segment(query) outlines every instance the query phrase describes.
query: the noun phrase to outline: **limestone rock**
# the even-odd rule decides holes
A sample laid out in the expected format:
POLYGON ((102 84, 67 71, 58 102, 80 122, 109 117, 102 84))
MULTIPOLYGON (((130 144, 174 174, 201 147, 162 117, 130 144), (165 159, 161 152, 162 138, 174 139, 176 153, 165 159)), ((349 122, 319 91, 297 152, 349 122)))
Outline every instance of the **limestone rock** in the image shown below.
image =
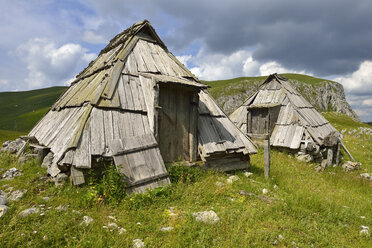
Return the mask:
POLYGON ((8 195, 8 200, 13 201, 18 201, 21 197, 22 199, 23 195, 28 191, 25 189, 21 190, 16 190, 10 193, 9 197, 8 195))
POLYGON ((40 212, 39 208, 32 207, 32 208, 27 209, 22 211, 20 214, 22 217, 25 217, 32 214, 36 214, 40 212))
POLYGON ((13 154, 18 152, 18 151, 22 149, 26 142, 19 138, 15 139, 17 140, 11 141, 7 141, 3 143, 3 148, 2 150, 13 154))
POLYGON ((165 232, 169 232, 173 230, 174 228, 171 226, 167 226, 169 227, 163 227, 159 228, 160 231, 165 232))
POLYGON ((234 182, 239 180, 239 177, 235 175, 233 175, 229 177, 226 181, 226 183, 231 184, 234 182))
POLYGON ((213 211, 212 210, 210 211, 206 211, 198 212, 191 214, 195 217, 196 221, 197 221, 209 224, 214 224, 219 222, 220 220, 220 219, 217 214, 213 211))
POLYGON ((262 192, 264 195, 269 193, 269 190, 265 188, 262 190, 262 192))
POLYGON ((59 186, 63 184, 68 180, 68 175, 64 173, 60 173, 54 178, 54 182, 56 186, 59 186))
POLYGON ((107 225, 108 229, 114 230, 112 229, 117 229, 118 227, 119 226, 115 223, 110 223, 107 225))
POLYGON ((360 174, 361 177, 366 179, 371 180, 372 179, 372 175, 368 173, 364 173, 360 174))
POLYGON ((23 174, 16 168, 15 167, 8 169, 4 174, 3 172, 2 179, 7 180, 12 179, 17 176, 21 176, 23 174))
POLYGON ((244 172, 244 176, 248 178, 249 177, 254 174, 251 172, 244 172))
POLYGON ((8 201, 7 197, 4 195, 0 195, 0 205, 7 205, 8 201))
POLYGON ((53 152, 49 152, 44 158, 42 163, 41 166, 42 167, 47 168, 51 166, 52 164, 53 159, 54 155, 53 152))
POLYGON ((362 225, 361 227, 360 234, 363 235, 369 236, 369 227, 368 226, 364 226, 362 225))
POLYGON ((58 165, 56 163, 52 163, 47 169, 48 176, 49 175, 53 177, 56 177, 61 171, 58 167, 58 165))
POLYGON ((311 162, 313 161, 313 157, 309 154, 296 154, 295 158, 300 161, 305 162, 311 162))
POLYGON ((133 248, 143 248, 145 247, 145 243, 140 239, 136 239, 134 240, 133 241, 133 248))
POLYGON ((9 209, 9 207, 5 205, 0 205, 0 218, 4 216, 5 214, 9 209))
POLYGON ((362 167, 360 167, 360 163, 357 162, 347 161, 342 165, 342 167, 346 172, 354 170, 358 170, 362 167))
POLYGON ((92 218, 88 216, 84 216, 83 218, 83 222, 80 223, 80 225, 86 225, 86 226, 90 224, 90 223, 94 221, 93 218, 92 218))

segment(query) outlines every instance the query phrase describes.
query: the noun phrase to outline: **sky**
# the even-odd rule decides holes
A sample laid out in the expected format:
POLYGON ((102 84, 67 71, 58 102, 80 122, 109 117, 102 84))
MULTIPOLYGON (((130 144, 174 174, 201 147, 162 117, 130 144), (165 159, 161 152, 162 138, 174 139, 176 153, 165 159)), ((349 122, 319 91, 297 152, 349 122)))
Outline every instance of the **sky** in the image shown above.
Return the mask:
POLYGON ((310 1, 294 0, 231 0, 227 1, 215 0, 104 0, 0 0, 0 91, 22 91, 60 85, 68 85, 71 80, 94 59, 115 35, 137 22, 145 19, 149 20, 170 51, 180 59, 200 80, 215 80, 246 76, 262 76, 274 73, 302 73, 336 81, 343 84, 348 101, 363 121, 372 121, 372 0, 314 0, 310 1))

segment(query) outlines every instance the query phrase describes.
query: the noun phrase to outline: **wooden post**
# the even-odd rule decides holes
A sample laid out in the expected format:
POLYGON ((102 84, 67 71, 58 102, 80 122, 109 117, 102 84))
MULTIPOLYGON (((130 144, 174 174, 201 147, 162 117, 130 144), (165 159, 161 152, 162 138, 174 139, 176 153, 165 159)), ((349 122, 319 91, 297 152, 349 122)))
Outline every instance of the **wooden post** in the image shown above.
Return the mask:
POLYGON ((352 156, 351 154, 343 143, 344 142, 340 141, 342 147, 345 151, 349 157, 354 163, 355 161, 355 160, 352 156))
POLYGON ((197 92, 195 92, 192 97, 190 113, 189 114, 190 122, 189 129, 190 127, 189 134, 189 150, 190 162, 196 161, 197 159, 197 155, 198 143, 197 139, 198 112, 198 108, 199 96, 197 92))
POLYGON ((270 152, 270 137, 271 136, 267 135, 264 141, 264 171, 265 179, 267 179, 269 178, 270 170, 271 157, 270 152))
POLYGON ((336 160, 336 165, 339 165, 340 161, 340 154, 341 146, 341 142, 340 140, 337 144, 336 160))
POLYGON ((248 112, 247 117, 247 134, 253 133, 252 132, 252 118, 250 110, 251 111, 250 109, 247 109, 248 112))
POLYGON ((332 148, 328 148, 327 153, 327 166, 332 166, 333 158, 333 150, 332 148))
POLYGON ((159 122, 159 109, 161 108, 159 105, 159 96, 160 86, 155 81, 153 77, 152 81, 154 86, 154 134, 155 138, 159 143, 159 137, 158 132, 159 132, 158 128, 159 122))

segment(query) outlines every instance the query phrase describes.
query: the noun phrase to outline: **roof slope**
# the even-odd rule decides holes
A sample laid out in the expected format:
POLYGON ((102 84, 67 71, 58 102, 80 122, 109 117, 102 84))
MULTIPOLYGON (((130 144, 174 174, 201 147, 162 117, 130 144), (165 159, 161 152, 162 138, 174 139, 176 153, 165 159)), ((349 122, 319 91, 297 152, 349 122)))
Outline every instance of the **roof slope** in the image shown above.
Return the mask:
MULTIPOLYGON (((50 169, 49 173, 55 175, 59 173, 59 169, 63 164, 72 165, 78 169, 91 167, 91 156, 114 156, 115 160, 127 159, 124 155, 120 158, 116 158, 117 154, 113 150, 128 150, 124 143, 134 137, 145 139, 142 148, 145 155, 150 153, 157 157, 160 169, 153 175, 147 174, 154 178, 159 178, 159 174, 165 176, 166 171, 157 147, 151 147, 156 150, 145 151, 147 146, 145 143, 154 138, 154 110, 155 106, 154 97, 154 86, 159 82, 167 84, 175 84, 193 88, 197 92, 208 87, 203 84, 169 52, 148 21, 145 20, 134 25, 112 39, 95 60, 79 74, 69 88, 55 103, 50 110, 31 131, 28 135, 35 138, 38 144, 50 148, 54 155, 54 168, 50 169)), ((236 139, 239 144, 235 145, 234 152, 254 153, 255 149, 248 137, 242 136, 236 139), (246 148, 241 145, 247 144, 246 148)), ((199 144, 203 147, 209 144, 222 142, 222 137, 216 136, 207 143, 199 144)), ((241 132, 237 129, 230 128, 232 137, 241 132)), ((134 163, 135 159, 130 163, 135 167, 144 165, 134 163)), ((211 154, 218 151, 211 149, 205 154, 211 154)), ((136 144, 136 151, 139 152, 140 144, 136 144)), ((136 171, 133 168, 126 173, 130 173, 136 171)), ((219 109, 216 104, 213 108, 219 109)), ((143 180, 138 178, 132 178, 136 180, 143 180)), ((203 129, 198 133, 204 133, 203 129)))
POLYGON ((321 145, 325 137, 332 132, 336 130, 306 99, 293 88, 286 78, 276 74, 271 74, 260 86, 258 91, 256 92, 237 109, 230 115, 231 120, 246 133, 248 107, 267 107, 280 105, 280 112, 274 129, 271 136, 271 144, 274 146, 287 147, 296 150, 299 146, 304 133, 309 135, 316 142, 321 145))

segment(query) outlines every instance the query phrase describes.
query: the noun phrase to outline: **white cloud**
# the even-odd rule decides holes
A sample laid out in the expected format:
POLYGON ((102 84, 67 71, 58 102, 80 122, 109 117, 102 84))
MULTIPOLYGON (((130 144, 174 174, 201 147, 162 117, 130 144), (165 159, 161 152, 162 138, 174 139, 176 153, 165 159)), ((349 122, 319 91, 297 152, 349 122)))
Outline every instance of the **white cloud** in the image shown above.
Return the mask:
POLYGON ((17 48, 17 55, 27 64, 27 68, 29 72, 27 77, 25 80, 30 88, 40 87, 44 87, 63 83, 74 76, 80 70, 97 56, 93 53, 88 53, 87 50, 78 44, 70 43, 65 44, 59 47, 57 47, 55 43, 46 39, 34 38, 17 48))
POLYGON ((192 56, 185 62, 189 63, 189 62, 193 64, 193 67, 189 70, 201 79, 206 80, 216 80, 232 78, 244 75, 245 76, 253 76, 258 74, 258 63, 252 59, 252 56, 250 52, 245 50, 240 50, 229 55, 217 54, 206 54, 202 48, 196 56, 192 56))
POLYGON ((368 106, 372 106, 372 99, 365 99, 367 100, 363 100, 362 104, 368 106))
POLYGON ((334 80, 339 82, 341 82, 347 91, 355 93, 372 93, 372 61, 365 61, 360 64, 359 69, 354 72, 350 74, 343 77, 339 77, 334 80))
POLYGON ((81 38, 82 41, 93 44, 104 44, 108 42, 108 40, 102 35, 96 33, 95 31, 91 30, 86 30, 83 34, 81 38))
POLYGON ((176 56, 177 59, 183 64, 187 67, 188 67, 188 60, 189 62, 192 58, 192 55, 185 55, 181 56, 176 56))
POLYGON ((261 65, 259 69, 261 76, 269 75, 275 73, 294 73, 305 74, 312 75, 309 73, 304 72, 306 71, 298 71, 289 69, 282 66, 282 65, 275 61, 271 61, 261 65))

